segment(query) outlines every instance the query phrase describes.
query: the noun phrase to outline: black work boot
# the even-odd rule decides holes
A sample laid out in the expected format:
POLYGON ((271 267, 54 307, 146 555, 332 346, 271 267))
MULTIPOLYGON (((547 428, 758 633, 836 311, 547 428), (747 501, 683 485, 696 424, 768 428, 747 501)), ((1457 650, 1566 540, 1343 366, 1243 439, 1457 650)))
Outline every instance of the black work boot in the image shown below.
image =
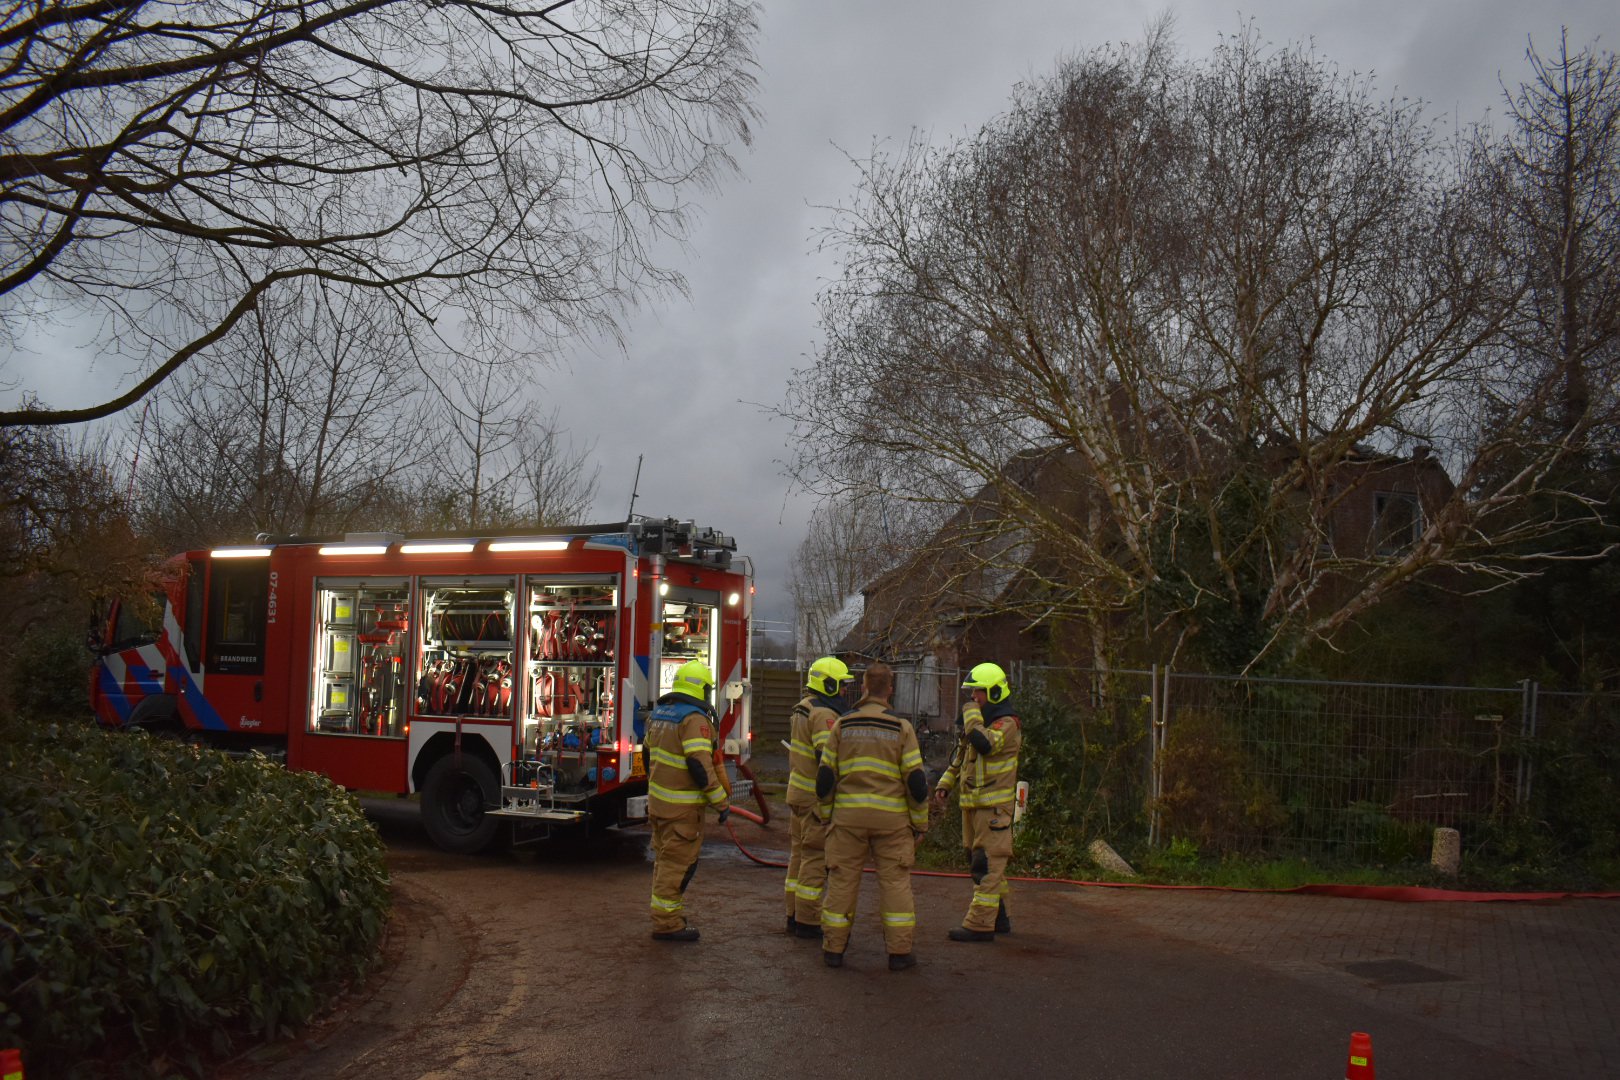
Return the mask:
POLYGON ((995 920, 994 931, 997 934, 1011 934, 1011 929, 1010 918, 1007 913, 1004 901, 998 901, 998 912, 995 920))
POLYGON ((838 952, 823 951, 822 955, 824 963, 827 967, 834 968, 838 968, 842 967, 844 958, 842 953, 838 952))
POLYGON ((965 927, 957 927, 949 930, 947 935, 950 940, 958 942, 994 942, 995 934, 990 931, 973 930, 965 927))
POLYGON ((786 917, 786 924, 785 931, 788 935, 792 935, 796 934, 798 926, 796 918, 791 914, 786 917))
POLYGON ((915 966, 917 962, 914 954, 908 952, 903 954, 889 954, 888 959, 888 966, 890 971, 899 971, 908 969, 915 966))
POLYGON ((693 942, 699 940, 700 932, 695 928, 688 926, 677 930, 652 933, 652 938, 657 941, 680 942, 693 942))
POLYGON ((823 936, 822 927, 808 923, 798 922, 794 931, 795 936, 802 939, 820 940, 823 936))

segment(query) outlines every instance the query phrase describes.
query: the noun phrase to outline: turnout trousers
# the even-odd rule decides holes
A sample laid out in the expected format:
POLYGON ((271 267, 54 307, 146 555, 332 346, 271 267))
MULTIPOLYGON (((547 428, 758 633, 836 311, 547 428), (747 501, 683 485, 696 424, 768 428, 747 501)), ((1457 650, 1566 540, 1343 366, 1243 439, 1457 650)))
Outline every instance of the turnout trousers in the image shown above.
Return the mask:
POLYGON ((1005 868, 1012 854, 1012 834, 1013 804, 1009 802, 1000 806, 988 808, 975 808, 965 812, 969 832, 970 868, 974 882, 974 891, 963 925, 968 930, 993 931, 998 910, 1007 900, 1010 890, 1005 874, 1005 868))
POLYGON ((785 886, 786 914, 802 924, 815 926, 820 925, 826 875, 825 844, 827 827, 818 817, 814 806, 792 806, 790 810, 790 849, 785 886))
POLYGON ((822 910, 823 951, 841 953, 846 949, 856 909, 863 867, 869 854, 876 866, 882 923, 887 952, 892 955, 911 953, 916 929, 915 907, 909 872, 915 861, 915 845, 907 823, 889 831, 841 825, 834 821, 827 831, 825 848, 827 872, 826 894, 822 910))
POLYGON ((702 843, 702 811, 687 815, 652 818, 652 844, 655 856, 650 910, 654 932, 668 932, 682 929, 686 924, 684 913, 684 892, 695 871, 702 843))

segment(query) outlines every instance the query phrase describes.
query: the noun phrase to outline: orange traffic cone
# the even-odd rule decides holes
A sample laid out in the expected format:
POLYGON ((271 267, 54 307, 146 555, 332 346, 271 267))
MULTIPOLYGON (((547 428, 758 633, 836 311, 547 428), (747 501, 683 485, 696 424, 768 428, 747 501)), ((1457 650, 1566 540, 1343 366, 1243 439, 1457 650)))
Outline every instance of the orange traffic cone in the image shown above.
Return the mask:
POLYGON ((23 1080, 24 1074, 20 1049, 0 1049, 0 1080, 23 1080))
POLYGON ((1367 1033, 1355 1032, 1351 1035, 1346 1076, 1346 1080, 1375 1080, 1375 1068, 1373 1062, 1371 1037, 1367 1033))

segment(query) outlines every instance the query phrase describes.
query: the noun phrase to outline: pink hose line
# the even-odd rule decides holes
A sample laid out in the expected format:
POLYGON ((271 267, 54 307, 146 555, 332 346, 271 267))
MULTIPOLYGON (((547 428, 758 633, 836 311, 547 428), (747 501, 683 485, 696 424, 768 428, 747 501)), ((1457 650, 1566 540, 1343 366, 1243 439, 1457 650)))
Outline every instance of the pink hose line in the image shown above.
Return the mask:
MULTIPOLYGON (((1521 893, 1476 892, 1401 886, 1369 886, 1322 884, 1310 884, 1276 889, 1205 885, 1182 885, 1084 880, 1053 877, 1009 876, 1007 880, 1025 883, 1058 884, 1085 887, 1181 891, 1202 891, 1271 894, 1323 895, 1344 898, 1407 902, 1478 902, 1571 899, 1620 899, 1620 892, 1543 892, 1521 893)), ((728 820, 726 827, 735 845, 748 859, 761 866, 785 869, 787 864, 762 858, 743 845, 728 820)), ((969 878, 969 873, 913 869, 912 876, 947 878, 969 878)), ((733 806, 732 813, 764 826, 765 819, 749 811, 733 806)), ((866 866, 864 872, 875 873, 874 869, 866 866)))

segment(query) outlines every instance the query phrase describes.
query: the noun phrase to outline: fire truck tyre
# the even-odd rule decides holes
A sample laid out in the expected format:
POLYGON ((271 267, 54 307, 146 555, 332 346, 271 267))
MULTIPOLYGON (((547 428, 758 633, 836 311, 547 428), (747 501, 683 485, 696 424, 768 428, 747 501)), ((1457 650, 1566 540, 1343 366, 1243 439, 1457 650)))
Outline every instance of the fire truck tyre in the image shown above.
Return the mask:
POLYGON ((463 753, 458 766, 454 755, 448 755, 431 766, 423 784, 421 804, 423 825, 434 843, 443 850, 459 854, 471 854, 482 850, 490 844, 501 820, 485 813, 485 809, 496 804, 498 796, 496 775, 482 759, 463 753))
POLYGON ((184 734, 184 727, 178 718, 175 698, 171 695, 154 695, 142 700, 136 705, 125 725, 126 730, 143 730, 155 735, 166 735, 174 739, 184 734))

